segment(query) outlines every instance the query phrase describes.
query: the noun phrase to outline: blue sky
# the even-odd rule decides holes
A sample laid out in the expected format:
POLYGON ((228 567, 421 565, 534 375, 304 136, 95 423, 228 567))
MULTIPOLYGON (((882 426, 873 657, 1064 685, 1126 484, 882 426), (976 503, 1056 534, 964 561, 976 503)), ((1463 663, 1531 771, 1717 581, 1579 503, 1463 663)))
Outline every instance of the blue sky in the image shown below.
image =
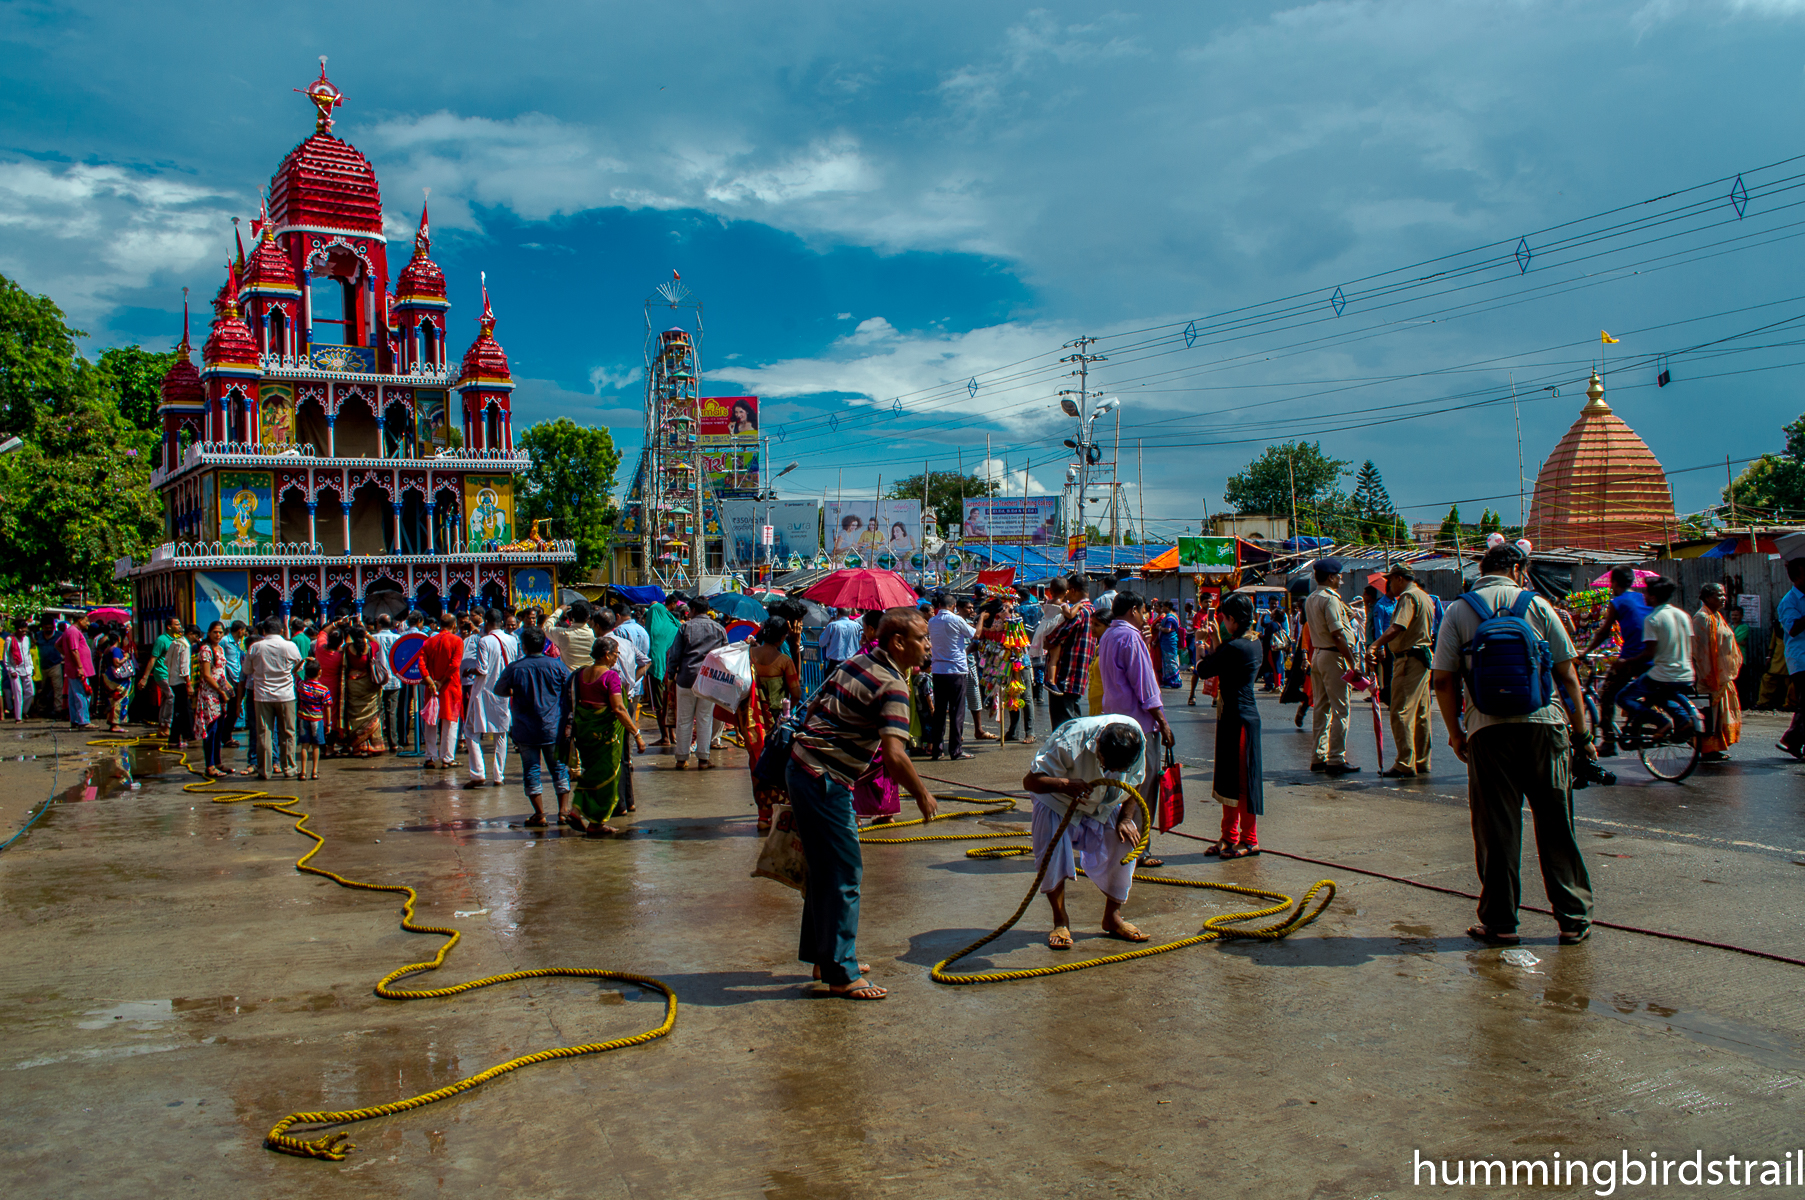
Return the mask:
POLYGON ((1094 385, 1122 398, 1125 477, 1144 443, 1144 505, 1153 533, 1174 533, 1220 505, 1224 478, 1275 437, 1318 436, 1336 457, 1374 460, 1413 520, 1494 504, 1514 520, 1518 473, 1509 379, 1523 385, 1522 446, 1528 476, 1576 414, 1600 328, 1613 331, 1611 401, 1671 470, 1681 510, 1714 502, 1722 463, 1778 446, 1778 427, 1804 410, 1791 325, 1688 354, 1675 352, 1805 314, 1795 176, 1805 89, 1805 0, 1651 0, 1586 4, 1378 1, 1292 5, 749 5, 437 4, 413 20, 359 6, 8 4, 0 112, 0 271, 58 300, 98 346, 173 339, 184 284, 211 296, 231 241, 230 217, 255 215, 257 188, 312 122, 300 95, 321 53, 347 100, 335 127, 376 166, 392 236, 406 239, 430 185, 437 257, 473 336, 477 272, 486 270, 517 379, 517 424, 558 414, 611 425, 623 445, 637 444, 643 298, 675 268, 707 305, 709 391, 765 395, 765 428, 785 427, 786 494, 868 493, 878 477, 982 459, 986 433, 1017 488, 1059 488, 1059 346, 1080 333, 1103 338, 1094 385), (1698 190, 1618 215, 1624 222, 1694 207, 1639 234, 1602 238, 1606 223, 1558 225, 1699 185, 1698 190), (1385 295, 1355 281, 1495 242, 1505 248, 1389 276, 1385 295), (1249 309, 1267 318, 1226 332, 1211 315, 1249 309), (1461 290, 1411 282, 1456 264, 1461 290), (1739 172, 1753 194, 1739 219, 1728 195, 1739 172), (1507 251, 1526 235, 1531 269, 1519 275, 1507 251), (1176 335, 1193 318, 1206 333, 1187 346, 1176 335), (1677 383, 1652 386, 1662 352, 1677 383), (1334 288, 1357 297, 1335 317, 1334 288))

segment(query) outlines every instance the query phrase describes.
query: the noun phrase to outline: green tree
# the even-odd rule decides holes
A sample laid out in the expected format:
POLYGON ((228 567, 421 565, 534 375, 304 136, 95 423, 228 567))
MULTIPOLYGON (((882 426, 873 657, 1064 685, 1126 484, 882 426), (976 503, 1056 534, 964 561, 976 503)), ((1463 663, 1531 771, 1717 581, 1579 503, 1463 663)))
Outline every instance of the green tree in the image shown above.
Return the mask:
POLYGON ((1502 519, 1500 515, 1491 509, 1487 508, 1482 511, 1478 526, 1479 537, 1483 539, 1495 532, 1502 532, 1502 519))
POLYGON ((1442 523, 1435 542, 1439 547, 1454 548, 1460 545, 1462 528, 1458 507, 1453 505, 1442 523))
POLYGON ((16 593, 67 580, 83 588, 91 598, 124 598, 129 586, 113 581, 113 562, 120 557, 145 558, 163 529, 161 502, 149 483, 157 436, 131 427, 105 398, 56 399, 40 408, 37 430, 18 449, 0 458, 0 592, 16 593))
POLYGON ((549 518, 547 532, 552 537, 575 541, 576 573, 586 576, 607 560, 610 531, 618 515, 612 497, 620 456, 606 427, 583 427, 562 417, 533 425, 518 438, 518 445, 530 455, 530 466, 519 478, 517 504, 523 534, 534 520, 549 518))
POLYGON ((1351 462, 1324 456, 1319 443, 1296 441, 1270 446, 1238 473, 1228 478, 1224 500, 1239 513, 1261 513, 1289 517, 1296 507, 1296 534, 1350 540, 1358 539, 1359 520, 1350 497, 1337 486, 1351 462))
MULTIPOLYGON (((963 525, 962 499, 995 495, 1001 490, 1001 480, 985 479, 955 471, 929 471, 927 478, 927 515, 931 515, 938 525, 942 537, 951 525, 963 525)), ((923 476, 919 473, 891 484, 885 498, 921 500, 923 494, 923 476)))
POLYGON ((1369 545, 1397 540, 1396 529, 1400 519, 1395 512, 1379 471, 1373 461, 1368 458, 1358 472, 1355 487, 1350 502, 1358 521, 1359 540, 1369 545))
POLYGON ((1778 454, 1768 453, 1750 463, 1722 494, 1726 507, 1733 499, 1740 521, 1746 510, 1756 519, 1784 519, 1805 512, 1805 415, 1783 427, 1786 448, 1778 454))
POLYGON ((25 436, 33 431, 42 412, 55 401, 68 401, 94 394, 94 381, 76 347, 76 339, 87 335, 67 327, 62 311, 47 296, 33 296, 6 277, 0 275, 0 432, 25 436))
POLYGON ((176 361, 175 351, 160 353, 145 350, 135 344, 131 346, 107 349, 100 354, 97 366, 100 387, 112 398, 121 415, 136 429, 160 430, 161 426, 157 411, 161 401, 161 381, 176 361))

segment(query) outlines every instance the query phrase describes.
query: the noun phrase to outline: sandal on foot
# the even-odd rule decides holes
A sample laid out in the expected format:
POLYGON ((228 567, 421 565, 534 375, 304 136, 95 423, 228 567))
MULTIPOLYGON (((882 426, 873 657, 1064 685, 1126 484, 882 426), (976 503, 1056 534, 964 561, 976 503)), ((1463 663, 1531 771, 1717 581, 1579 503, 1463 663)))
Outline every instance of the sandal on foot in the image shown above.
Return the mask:
POLYGON ((1225 857, 1232 856, 1232 845, 1225 846, 1223 841, 1219 840, 1210 844, 1202 853, 1206 856, 1218 856, 1225 857))
POLYGON ((1576 945, 1588 939, 1592 927, 1589 924, 1576 930, 1562 930, 1558 937, 1558 943, 1563 946, 1576 945))
POLYGON ((868 984, 841 988, 830 987, 820 995, 857 1001, 873 1001, 882 1000, 887 997, 887 989, 868 984))
POLYGON ((1119 940, 1135 943, 1146 942, 1150 940, 1150 936, 1141 931, 1131 923, 1124 922, 1118 929, 1106 929, 1102 932, 1107 936, 1119 940))
POLYGON ((1514 932, 1504 933, 1493 931, 1482 924, 1476 924, 1465 931, 1470 938, 1493 945, 1516 945, 1520 943, 1520 936, 1514 932))
POLYGON ((1138 866, 1157 869, 1165 865, 1164 859, 1152 856, 1145 856, 1139 860, 1138 866))
POLYGON ((523 821, 523 827, 530 828, 543 828, 547 827, 547 821, 545 815, 541 812, 537 812, 523 821))
POLYGON ((619 836, 620 832, 617 828, 597 822, 589 825, 585 832, 584 836, 588 838, 605 839, 619 836))
POLYGON ((1068 926, 1058 926, 1049 935, 1047 941, 1048 948, 1054 950, 1068 950, 1073 948, 1074 942, 1068 926))

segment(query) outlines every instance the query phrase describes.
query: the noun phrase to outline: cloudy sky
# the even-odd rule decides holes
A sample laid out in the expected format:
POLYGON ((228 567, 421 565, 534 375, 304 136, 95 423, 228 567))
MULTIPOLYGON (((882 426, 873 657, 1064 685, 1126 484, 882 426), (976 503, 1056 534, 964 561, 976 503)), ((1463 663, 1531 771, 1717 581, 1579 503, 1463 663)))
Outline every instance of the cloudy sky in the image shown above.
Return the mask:
POLYGON ((438 258, 473 337, 477 272, 486 270, 517 379, 517 426, 558 414, 611 425, 622 445, 637 446, 645 297, 675 269, 706 304, 708 391, 762 394, 775 463, 799 460, 785 495, 866 494, 883 477, 993 458, 1015 488, 1060 488, 1070 423, 1057 415, 1064 342, 1099 337, 1093 385, 1121 399, 1122 466, 1154 533, 1174 534, 1221 505, 1224 478, 1273 440, 1306 435, 1341 459, 1373 459, 1412 520, 1493 504, 1515 520, 1519 471, 1510 387, 1516 382, 1528 477, 1577 413, 1603 328, 1622 338, 1606 359, 1612 402, 1670 469, 1682 511, 1714 503, 1724 464, 1779 446, 1779 426, 1800 414, 1805 318, 1805 0, 1460 3, 1456 0, 1130 5, 530 4, 177 6, 9 2, 0 132, 0 272, 53 297, 100 346, 173 342, 184 284, 210 296, 222 277, 234 216, 255 216, 257 189, 313 122, 301 96, 322 55, 347 100, 334 127, 374 163, 399 264, 429 186, 438 258))

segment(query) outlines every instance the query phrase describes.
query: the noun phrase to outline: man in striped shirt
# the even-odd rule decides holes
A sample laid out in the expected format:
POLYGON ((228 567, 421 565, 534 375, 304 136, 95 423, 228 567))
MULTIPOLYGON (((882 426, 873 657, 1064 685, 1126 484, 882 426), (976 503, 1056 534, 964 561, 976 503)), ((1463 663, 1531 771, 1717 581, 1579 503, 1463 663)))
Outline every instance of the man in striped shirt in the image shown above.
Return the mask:
POLYGON ((1064 621, 1042 639, 1047 655, 1047 683, 1050 724, 1054 729, 1079 716, 1081 700, 1088 688, 1090 664, 1095 651, 1096 635, 1091 628, 1092 604, 1086 599, 1087 583, 1082 573, 1073 573, 1067 578, 1065 600, 1058 606, 1064 621))
POLYGON ((823 684, 794 740, 786 777, 795 823, 809 867, 802 917, 799 959, 814 964, 816 978, 827 983, 832 994, 855 1000, 883 1000, 887 990, 867 984, 856 951, 862 860, 852 802, 852 786, 880 749, 887 774, 913 795, 924 819, 934 817, 938 807, 908 758, 909 718, 908 670, 925 664, 932 650, 926 622, 916 608, 888 609, 877 631, 877 649, 847 658, 823 684))

